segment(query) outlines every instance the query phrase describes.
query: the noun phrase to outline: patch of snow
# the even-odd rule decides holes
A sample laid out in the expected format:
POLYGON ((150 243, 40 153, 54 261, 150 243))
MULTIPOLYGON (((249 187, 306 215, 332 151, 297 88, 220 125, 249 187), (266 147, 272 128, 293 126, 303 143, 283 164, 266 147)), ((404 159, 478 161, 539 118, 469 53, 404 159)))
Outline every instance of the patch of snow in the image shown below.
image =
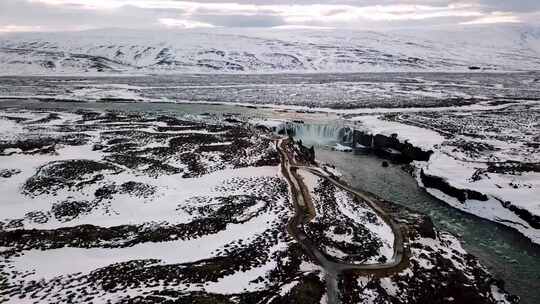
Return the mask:
POLYGON ((352 119, 361 123, 360 130, 365 130, 372 134, 382 134, 390 137, 393 134, 397 134, 399 141, 407 141, 415 146, 423 148, 425 150, 432 150, 434 146, 441 144, 445 139, 443 136, 436 132, 428 129, 403 124, 396 122, 383 120, 378 117, 380 116, 372 115, 368 115, 364 116, 360 116, 352 119))
POLYGON ((352 152, 353 149, 350 147, 349 147, 338 143, 333 146, 332 145, 332 150, 343 152, 352 152))

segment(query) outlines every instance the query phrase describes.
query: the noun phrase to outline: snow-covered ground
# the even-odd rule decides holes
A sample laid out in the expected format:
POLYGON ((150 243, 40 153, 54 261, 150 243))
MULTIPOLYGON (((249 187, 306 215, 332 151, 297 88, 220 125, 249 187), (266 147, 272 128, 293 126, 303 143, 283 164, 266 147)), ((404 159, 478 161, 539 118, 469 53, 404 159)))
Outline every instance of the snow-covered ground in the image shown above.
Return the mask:
POLYGON ((393 114, 385 116, 359 116, 354 118, 359 129, 369 133, 390 136, 395 133, 401 142, 408 142, 427 151, 434 151, 428 161, 415 161, 414 165, 418 170, 418 182, 423 185, 420 171, 429 176, 440 177, 449 185, 459 190, 471 190, 487 195, 487 199, 469 198, 461 200, 432 186, 425 188, 428 192, 453 206, 462 210, 500 223, 515 228, 536 243, 540 243, 540 231, 537 221, 529 216, 519 216, 520 211, 512 208, 524 209, 537 220, 540 215, 540 182, 538 140, 539 129, 537 108, 533 106, 515 105, 507 105, 504 109, 472 112, 458 110, 448 111, 393 114))
MULTIPOLYGON (((420 296, 414 291, 416 288, 431 289, 437 286, 447 291, 443 297, 446 301, 461 303, 463 293, 451 283, 445 281, 448 277, 447 273, 452 273, 456 270, 462 274, 453 277, 452 282, 463 280, 475 280, 480 273, 472 271, 470 267, 476 265, 481 267, 476 260, 470 258, 455 237, 445 233, 439 233, 435 239, 422 237, 418 237, 414 239, 410 257, 411 266, 391 277, 359 277, 355 280, 356 288, 362 292, 358 294, 351 293, 346 297, 355 299, 359 303, 369 303, 376 302, 384 293, 400 303, 408 303, 412 297, 415 301, 424 303, 432 301, 434 296, 420 296), (431 285, 429 281, 437 281, 437 285, 431 285), (441 264, 441 261, 446 261, 446 264, 441 264)), ((484 276, 484 283, 476 286, 485 290, 490 303, 513 303, 504 294, 501 288, 484 276)), ((437 295, 443 294, 439 290, 437 295)))
POLYGON ((316 238, 318 246, 329 256, 353 263, 361 263, 366 264, 392 261, 394 252, 393 247, 394 235, 390 226, 372 210, 368 205, 344 190, 340 189, 324 179, 310 172, 303 170, 299 170, 299 174, 310 193, 316 212, 316 217, 306 224, 306 233, 316 238))
POLYGON ((539 28, 520 26, 468 26, 449 30, 442 29, 419 31, 377 31, 252 29, 158 31, 141 31, 112 29, 62 33, 39 33, 5 34, 0 36, 0 74, 25 75, 124 73, 134 74, 151 73, 222 72, 228 73, 249 72, 275 73, 280 72, 371 72, 404 71, 468 71, 470 67, 491 70, 536 70, 540 67, 539 28))
POLYGON ((343 152, 352 152, 353 150, 352 148, 338 143, 331 147, 332 150, 343 152))
POLYGON ((175 290, 177 298, 187 297, 213 299, 233 294, 256 294, 260 297, 273 295, 287 297, 288 293, 279 294, 279 285, 302 286, 303 279, 296 279, 299 273, 317 276, 320 270, 309 262, 303 262, 313 270, 292 269, 284 274, 280 270, 291 262, 299 267, 302 253, 291 254, 292 241, 283 228, 292 213, 286 183, 281 175, 277 153, 269 138, 234 124, 213 124, 202 121, 178 119, 174 117, 87 111, 71 112, 31 111, 10 109, 0 111, 0 193, 0 268, 2 299, 11 303, 33 303, 37 298, 42 303, 68 302, 72 298, 79 302, 121 302, 131 298, 155 297, 162 300, 172 295, 159 294, 165 290, 175 290), (279 272, 289 278, 277 277, 279 272))

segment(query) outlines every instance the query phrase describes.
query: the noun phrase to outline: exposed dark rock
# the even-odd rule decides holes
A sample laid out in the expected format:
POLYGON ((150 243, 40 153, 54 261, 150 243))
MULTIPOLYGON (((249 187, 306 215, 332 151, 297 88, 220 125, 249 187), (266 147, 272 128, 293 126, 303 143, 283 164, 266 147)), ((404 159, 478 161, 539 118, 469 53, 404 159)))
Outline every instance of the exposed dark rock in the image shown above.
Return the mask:
POLYGON ((421 170, 420 173, 421 180, 425 187, 438 189, 444 193, 458 199, 463 204, 467 199, 485 201, 489 200, 486 195, 476 191, 468 189, 459 189, 452 186, 444 179, 440 177, 425 174, 423 170, 421 170))
POLYGON ((107 163, 81 159, 76 160, 58 161, 49 163, 41 167, 36 174, 27 180, 23 186, 24 193, 30 195, 39 195, 45 193, 55 193, 58 189, 76 187, 80 188, 89 183, 102 179, 104 177, 98 172, 105 171, 109 171, 114 173, 118 173, 122 171, 119 167, 107 163))
POLYGON ((124 193, 139 197, 144 197, 146 198, 151 196, 156 192, 156 188, 157 187, 142 183, 139 182, 129 181, 125 183, 119 186, 121 194, 122 193, 124 193))
POLYGON ((72 201, 69 200, 53 204, 52 209, 52 213, 57 220, 61 222, 67 222, 72 220, 76 218, 80 215, 91 211, 94 204, 87 201, 72 201))
POLYGON ((300 283, 291 289, 283 298, 278 301, 274 301, 271 303, 284 303, 296 303, 300 304, 309 303, 320 303, 322 297, 323 297, 325 289, 324 283, 314 274, 309 274, 301 279, 300 283))
POLYGON ((393 161, 407 163, 414 160, 423 161, 427 161, 433 152, 431 151, 424 151, 420 148, 413 145, 407 142, 400 142, 397 137, 398 135, 394 133, 390 136, 388 136, 381 134, 372 135, 363 131, 355 130, 353 132, 353 147, 361 146, 363 151, 367 151, 371 148, 375 154, 380 157, 389 159, 393 161))
POLYGON ((0 169, 0 177, 5 178, 9 178, 22 172, 18 169, 0 169))
POLYGON ((420 235, 422 237, 435 239, 436 238, 436 234, 434 226, 432 221, 430 217, 428 216, 423 216, 418 220, 418 224, 416 225, 416 229, 420 235))
POLYGON ((403 145, 403 149, 401 151, 405 158, 413 160, 424 161, 428 161, 430 157, 433 152, 431 151, 424 151, 420 148, 416 147, 411 144, 407 142, 403 145))
POLYGON ((26 152, 35 151, 35 153, 50 153, 47 149, 48 147, 52 146, 57 142, 53 138, 47 137, 40 138, 32 138, 26 139, 10 142, 0 142, 0 152, 4 152, 7 149, 19 149, 26 153, 26 152))
POLYGON ((315 163, 315 150, 313 146, 309 147, 304 146, 301 140, 299 140, 298 142, 297 140, 298 151, 297 151, 299 156, 309 163, 315 163))
POLYGON ((491 163, 488 165, 487 172, 494 173, 510 174, 514 175, 519 174, 523 172, 540 172, 540 163, 527 163, 511 161, 507 161, 503 163, 491 163))
POLYGON ((522 219, 527 222, 530 226, 536 229, 540 229, 540 216, 532 214, 529 210, 523 209, 516 206, 512 204, 508 201, 504 202, 501 202, 502 205, 516 214, 522 219))

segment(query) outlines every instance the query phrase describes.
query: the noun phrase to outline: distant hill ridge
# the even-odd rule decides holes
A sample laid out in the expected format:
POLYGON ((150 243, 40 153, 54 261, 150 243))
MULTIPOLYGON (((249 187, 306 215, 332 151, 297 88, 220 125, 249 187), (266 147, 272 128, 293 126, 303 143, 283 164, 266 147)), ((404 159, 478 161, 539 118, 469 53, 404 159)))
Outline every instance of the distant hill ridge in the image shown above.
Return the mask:
POLYGON ((0 34, 0 74, 7 75, 72 74, 87 73, 270 73, 293 72, 392 72, 415 71, 455 71, 494 70, 498 71, 529 70, 540 70, 540 29, 526 26, 501 26, 497 27, 476 26, 422 31, 408 30, 379 32, 368 31, 332 30, 222 29, 163 31, 146 30, 142 31, 114 29, 73 32, 0 34))

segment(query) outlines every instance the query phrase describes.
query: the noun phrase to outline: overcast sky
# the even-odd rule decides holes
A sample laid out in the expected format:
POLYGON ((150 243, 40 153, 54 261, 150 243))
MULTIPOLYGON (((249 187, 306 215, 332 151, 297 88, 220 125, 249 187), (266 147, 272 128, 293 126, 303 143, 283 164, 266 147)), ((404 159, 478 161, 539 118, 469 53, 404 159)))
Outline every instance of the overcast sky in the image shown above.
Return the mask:
POLYGON ((533 23, 540 19, 540 0, 466 0, 462 1, 446 0, 412 0, 408 1, 392 0, 302 0, 296 1, 274 0, 233 0, 229 1, 215 0, 181 1, 171 0, 0 0, 0 32, 31 31, 55 31, 118 27, 123 28, 186 28, 209 27, 320 27, 362 29, 417 27, 425 28, 443 26, 478 24, 533 23))

